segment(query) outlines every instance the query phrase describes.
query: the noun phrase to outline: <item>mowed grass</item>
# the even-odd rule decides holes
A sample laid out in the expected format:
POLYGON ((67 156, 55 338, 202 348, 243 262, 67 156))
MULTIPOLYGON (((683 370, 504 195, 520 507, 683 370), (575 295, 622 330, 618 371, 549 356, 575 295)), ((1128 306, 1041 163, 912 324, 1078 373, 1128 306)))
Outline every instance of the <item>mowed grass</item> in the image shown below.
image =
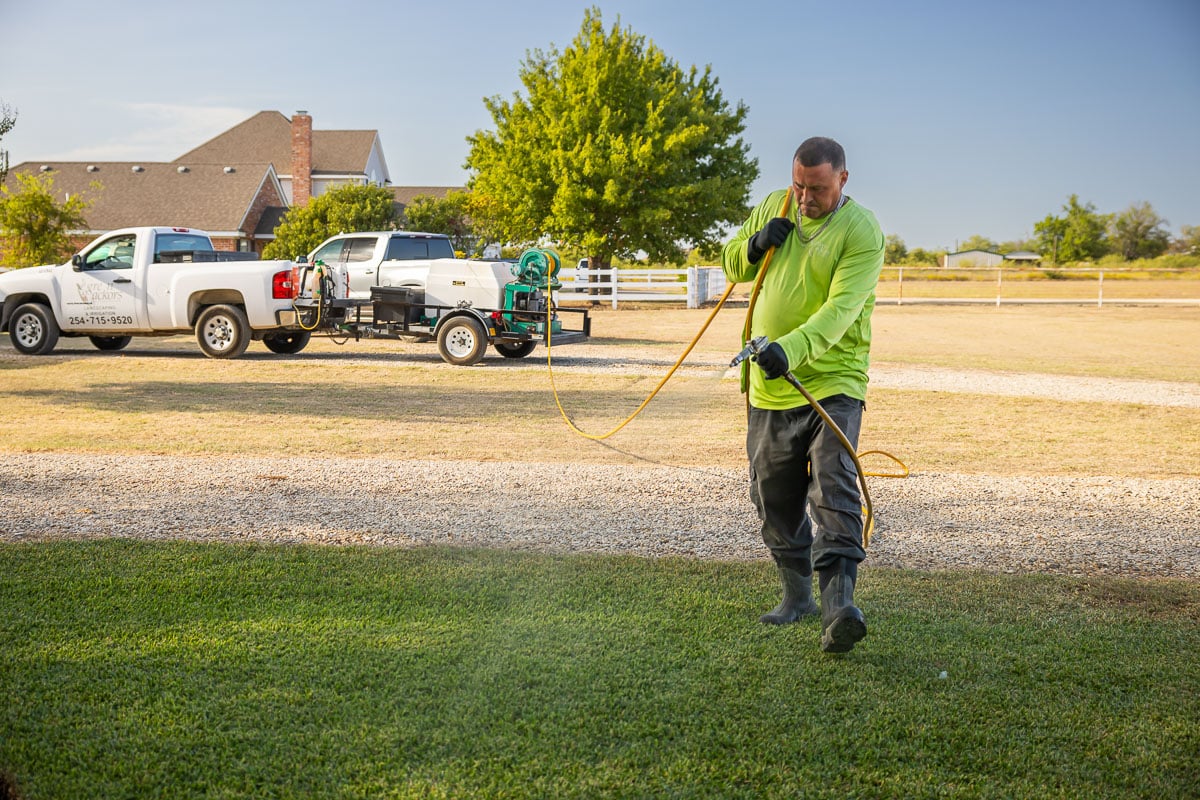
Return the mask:
MULTIPOLYGON (((1193 797, 1200 782, 1200 585, 1196 581, 929 573, 864 568, 857 596, 868 616, 870 636, 846 657, 820 654, 816 622, 767 629, 756 618, 777 601, 778 586, 768 565, 467 550, 241 546, 110 541, 0 545, 0 798, 7 783, 27 798, 160 797, 1193 797)), ((431 345, 318 342, 298 357, 268 357, 257 344, 245 360, 205 360, 189 338, 136 341, 127 354, 101 354, 76 340, 53 357, 24 359, 0 348, 0 452, 140 453, 425 458, 743 466, 743 397, 720 375, 676 378, 641 418, 603 444, 571 435, 553 405, 542 350, 519 364, 494 358, 471 370, 441 365, 431 345)), ((1197 409, 871 389, 862 445, 894 452, 916 470, 1003 474, 1198 477, 1200 464, 1197 409)), ((875 360, 898 364, 1198 382, 1196 309, 900 308, 877 311, 875 360)), ((598 310, 595 333, 602 352, 650 351, 669 364, 707 312, 598 310)), ((563 368, 556 377, 565 408, 588 431, 605 432, 632 411, 660 376, 586 375, 563 368)), ((721 363, 737 345, 741 310, 728 309, 697 347, 697 357, 721 363)))
POLYGON ((0 547, 0 766, 29 798, 178 797, 262 798, 931 797, 1195 797, 1200 746, 1200 587, 1193 581, 1137 581, 865 570, 858 593, 873 626, 867 639, 845 657, 820 654, 815 620, 780 629, 761 626, 756 615, 775 601, 777 586, 761 565, 440 549, 398 550, 109 542, 24 545, 0 547))

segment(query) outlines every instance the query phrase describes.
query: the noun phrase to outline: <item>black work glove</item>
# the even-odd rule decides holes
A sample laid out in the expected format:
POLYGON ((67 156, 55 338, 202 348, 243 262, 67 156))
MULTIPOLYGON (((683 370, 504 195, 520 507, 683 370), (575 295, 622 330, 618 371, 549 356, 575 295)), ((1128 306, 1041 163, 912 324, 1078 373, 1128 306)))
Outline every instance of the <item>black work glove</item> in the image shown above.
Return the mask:
POLYGON ((757 263, 770 248, 783 244, 794 228, 794 222, 785 218, 777 217, 772 219, 759 231, 750 238, 747 249, 748 260, 752 263, 757 263))
POLYGON ((771 342, 754 359, 764 373, 765 377, 769 380, 780 378, 788 371, 789 366, 787 357, 782 347, 776 342, 771 342))

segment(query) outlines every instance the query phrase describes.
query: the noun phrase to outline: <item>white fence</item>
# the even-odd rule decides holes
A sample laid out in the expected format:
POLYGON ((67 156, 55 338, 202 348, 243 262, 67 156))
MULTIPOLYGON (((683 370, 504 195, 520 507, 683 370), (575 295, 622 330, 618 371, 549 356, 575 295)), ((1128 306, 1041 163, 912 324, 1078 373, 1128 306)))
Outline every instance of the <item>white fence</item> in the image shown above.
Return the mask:
MULTIPOLYGON (((1105 276, 1154 273, 1179 274, 1179 269, 1064 268, 960 267, 885 267, 881 287, 888 283, 897 287, 896 297, 890 291, 878 292, 877 304, 995 304, 1075 304, 1116 305, 1161 304, 1200 305, 1200 298, 1141 298, 1105 296, 1105 276), (910 282, 947 281, 949 273, 989 273, 995 275, 993 296, 988 292, 989 278, 981 277, 969 280, 980 288, 977 297, 923 297, 905 296, 905 274, 907 270, 910 282), (1066 283, 1077 286, 1094 281, 1095 292, 1089 296, 1028 296, 1024 293, 1005 295, 1006 275, 1010 286, 1061 286, 1066 283), (1067 280, 1042 279, 1035 282, 1013 279, 1023 273, 1062 273, 1067 280)), ((556 294, 559 300, 609 302, 615 310, 620 302, 686 301, 687 308, 697 308, 720 297, 728 285, 720 267, 702 266, 683 269, 563 269, 558 276, 563 286, 556 294)), ((1126 286, 1136 285, 1136 281, 1119 281, 1126 286)))
POLYGON ((557 293, 558 300, 591 300, 610 303, 615 310, 620 302, 686 301, 687 308, 697 308, 720 297, 728 285, 720 267, 691 267, 684 269, 564 269, 557 275, 563 286, 557 293))
MULTIPOLYGON (((896 270, 897 296, 879 296, 876 304, 995 304, 1050 304, 1097 305, 1160 305, 1165 304, 1200 305, 1200 298, 1168 298, 1104 297, 1104 283, 1106 273, 1111 276, 1134 274, 1140 275, 1158 273, 1174 275, 1193 271, 1174 268, 1155 268, 1135 269, 1084 267, 905 267, 884 267, 885 276, 896 270), (957 273, 995 273, 995 296, 965 297, 905 297, 904 284, 906 269, 910 275, 910 282, 923 280, 911 277, 915 273, 925 276, 924 281, 947 281, 946 275, 957 273), (1006 273, 1011 285, 1024 287, 1040 285, 1045 286, 1068 283, 1075 285, 1095 281, 1095 296, 1078 296, 1044 297, 1004 294, 1006 273), (1014 276, 1034 273, 1053 274, 1056 278, 1045 278, 1033 283, 1027 280, 1013 280, 1014 276)), ((982 278, 970 279, 982 288, 987 280, 982 278)), ((1126 285, 1136 285, 1136 282, 1120 281, 1126 285)), ((881 278, 881 285, 892 281, 881 278)))

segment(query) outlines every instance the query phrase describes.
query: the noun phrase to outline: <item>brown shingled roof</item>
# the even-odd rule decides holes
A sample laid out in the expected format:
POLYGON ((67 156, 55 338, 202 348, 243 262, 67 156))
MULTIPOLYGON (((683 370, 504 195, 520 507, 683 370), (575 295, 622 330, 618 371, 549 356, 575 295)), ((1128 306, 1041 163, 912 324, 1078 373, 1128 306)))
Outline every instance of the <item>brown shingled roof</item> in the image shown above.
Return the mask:
MULTIPOLYGON (((214 232, 236 231, 241 229, 250 206, 258 195, 264 181, 272 182, 276 179, 270 164, 258 163, 221 165, 197 164, 180 173, 180 164, 118 162, 42 162, 50 168, 55 198, 80 195, 95 202, 85 215, 90 230, 103 231, 132 226, 187 226, 214 232), (101 188, 91 188, 95 181, 101 188)), ((16 173, 43 174, 39 163, 26 162, 13 167, 5 183, 12 189, 16 173)))
MULTIPOLYGON (((292 172, 291 137, 291 120, 277 111, 262 111, 179 157, 172 163, 179 164, 228 164, 236 161, 274 163, 278 175, 290 176, 292 172)), ((312 174, 364 173, 377 135, 376 130, 313 130, 312 174)))
MULTIPOLYGON (((335 174, 364 173, 377 135, 375 130, 355 130, 333 131, 313 130, 313 174, 331 173, 335 174)), ((286 174, 292 173, 290 159, 286 167, 280 171, 286 174)))
POLYGON ((396 203, 404 206, 411 204, 415 197, 429 195, 441 199, 451 192, 462 192, 466 190, 466 186, 390 186, 396 203))
POLYGON ((177 158, 173 163, 188 165, 199 164, 262 163, 274 163, 277 172, 291 173, 291 121, 278 111, 262 111, 177 158))

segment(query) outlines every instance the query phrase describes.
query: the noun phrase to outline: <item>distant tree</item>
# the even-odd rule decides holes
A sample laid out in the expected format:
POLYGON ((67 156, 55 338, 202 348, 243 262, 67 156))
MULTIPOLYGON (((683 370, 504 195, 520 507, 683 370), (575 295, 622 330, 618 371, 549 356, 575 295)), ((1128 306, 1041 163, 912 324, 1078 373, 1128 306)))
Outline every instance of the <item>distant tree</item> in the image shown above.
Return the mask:
POLYGON ((651 261, 682 263, 686 245, 713 245, 745 217, 751 183, 759 176, 758 167, 742 137, 748 109, 742 104, 731 110, 709 68, 683 70, 648 39, 616 24, 606 31, 598 7, 585 11, 582 28, 568 49, 528 52, 519 74, 527 95, 484 100, 497 129, 472 134, 466 165, 472 173, 469 184, 495 216, 499 236, 508 243, 546 239, 587 252, 594 268, 608 267, 614 257, 629 258, 643 250, 651 261))
POLYGON ((1027 251, 1036 252, 1038 247, 1038 240, 1021 239, 1023 240, 1014 240, 1000 243, 997 245, 996 252, 1006 255, 1014 252, 1023 251, 1027 251))
POLYGON ((1153 258, 1163 254, 1170 244, 1170 235, 1166 227, 1167 221, 1159 217, 1148 201, 1131 205, 1132 206, 1112 218, 1109 228, 1109 236, 1113 251, 1127 260, 1142 258, 1153 258))
POLYGON ((471 205, 471 194, 467 192, 451 191, 441 198, 430 195, 419 195, 404 209, 404 222, 407 229, 448 235, 455 250, 472 255, 478 255, 486 243, 472 220, 471 205))
MULTIPOLYGON (((64 262, 74 250, 67 234, 69 230, 87 229, 85 213, 93 203, 78 193, 60 204, 54 199, 53 180, 51 174, 14 173, 15 192, 7 185, 0 187, 0 247, 3 251, 6 264, 12 268, 64 262)), ((98 183, 93 183, 91 188, 98 191, 101 187, 98 183)))
POLYGON ((1194 226, 1184 225, 1181 229, 1181 235, 1172 242, 1172 250, 1176 252, 1196 254, 1200 254, 1200 226, 1194 226))
POLYGON ((305 206, 290 209, 275 231, 276 238, 263 249, 263 257, 267 259, 298 259, 304 257, 330 236, 349 232, 390 230, 395 228, 399 221, 392 192, 385 187, 348 184, 330 190, 313 199, 305 206))
POLYGON ((920 248, 915 248, 908 252, 905 263, 910 264, 920 264, 937 265, 939 253, 936 251, 931 251, 920 248))
MULTIPOLYGON (((0 101, 0 139, 14 127, 16 120, 16 112, 12 111, 8 106, 0 101)), ((9 163, 8 154, 6 150, 0 149, 0 184, 4 181, 7 175, 9 163)))
POLYGON ((997 252, 998 244, 992 240, 976 233, 959 244, 959 252, 974 250, 979 250, 993 252, 997 252))
POLYGON ((1106 233, 1110 215, 1098 214, 1093 204, 1080 205, 1077 195, 1072 194, 1063 208, 1063 216, 1050 215, 1034 225, 1041 255, 1050 257, 1054 263, 1070 262, 1096 259, 1106 254, 1109 248, 1106 233))
POLYGON ((902 238, 896 234, 891 234, 886 237, 885 245, 884 258, 884 264, 903 264, 908 254, 907 248, 902 238))

